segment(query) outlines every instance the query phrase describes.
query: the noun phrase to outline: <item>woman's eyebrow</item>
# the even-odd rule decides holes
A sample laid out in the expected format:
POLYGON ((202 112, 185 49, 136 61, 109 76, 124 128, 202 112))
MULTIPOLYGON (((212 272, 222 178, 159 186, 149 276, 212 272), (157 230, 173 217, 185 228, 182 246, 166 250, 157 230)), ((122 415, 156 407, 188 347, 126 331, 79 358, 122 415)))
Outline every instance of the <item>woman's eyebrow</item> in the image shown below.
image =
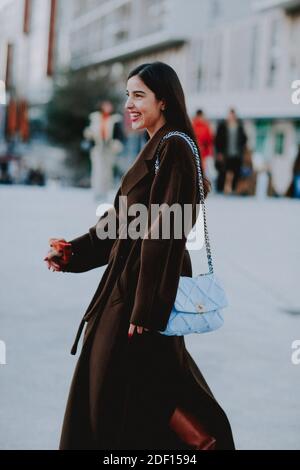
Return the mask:
MULTIPOLYGON (((139 93, 146 94, 144 91, 140 90, 135 90, 131 92, 134 93, 139 93)), ((126 92, 127 93, 129 93, 127 89, 126 92)))

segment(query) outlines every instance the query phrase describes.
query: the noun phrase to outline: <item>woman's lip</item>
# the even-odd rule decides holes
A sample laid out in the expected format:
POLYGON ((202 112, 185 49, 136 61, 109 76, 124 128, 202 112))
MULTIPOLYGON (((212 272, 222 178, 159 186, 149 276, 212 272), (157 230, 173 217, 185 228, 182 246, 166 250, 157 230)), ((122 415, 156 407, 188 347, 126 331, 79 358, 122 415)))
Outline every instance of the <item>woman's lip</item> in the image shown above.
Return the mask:
POLYGON ((132 115, 134 114, 130 115, 130 117, 131 121, 135 121, 139 119, 141 115, 140 114, 136 115, 132 115))

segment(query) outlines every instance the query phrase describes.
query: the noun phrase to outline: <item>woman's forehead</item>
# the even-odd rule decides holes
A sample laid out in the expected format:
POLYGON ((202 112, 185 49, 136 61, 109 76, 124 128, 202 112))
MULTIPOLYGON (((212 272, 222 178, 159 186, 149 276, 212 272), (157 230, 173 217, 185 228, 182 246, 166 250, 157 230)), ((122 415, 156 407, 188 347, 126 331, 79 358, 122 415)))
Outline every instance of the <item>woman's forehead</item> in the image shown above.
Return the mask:
POLYGON ((140 91, 145 92, 150 90, 138 76, 132 76, 127 82, 127 90, 133 92, 138 91, 140 91))

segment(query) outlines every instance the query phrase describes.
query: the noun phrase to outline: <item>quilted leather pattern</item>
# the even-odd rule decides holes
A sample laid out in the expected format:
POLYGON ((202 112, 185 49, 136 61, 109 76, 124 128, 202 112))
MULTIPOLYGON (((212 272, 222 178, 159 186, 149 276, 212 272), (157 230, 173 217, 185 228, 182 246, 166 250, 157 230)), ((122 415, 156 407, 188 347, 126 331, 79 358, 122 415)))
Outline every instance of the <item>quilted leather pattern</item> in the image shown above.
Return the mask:
POLYGON ((213 331, 223 326, 224 320, 220 310, 228 306, 228 301, 225 292, 219 279, 212 272, 194 277, 189 277, 181 276, 174 305, 172 309, 166 329, 160 333, 168 336, 175 335, 179 336, 194 333, 204 333, 213 331))
POLYGON ((219 280, 214 273, 209 273, 207 274, 199 275, 195 277, 189 277, 181 276, 175 301, 174 306, 177 311, 195 313, 202 313, 226 307, 228 303, 225 292, 219 280), (199 305, 201 305, 202 309, 199 309, 199 305))

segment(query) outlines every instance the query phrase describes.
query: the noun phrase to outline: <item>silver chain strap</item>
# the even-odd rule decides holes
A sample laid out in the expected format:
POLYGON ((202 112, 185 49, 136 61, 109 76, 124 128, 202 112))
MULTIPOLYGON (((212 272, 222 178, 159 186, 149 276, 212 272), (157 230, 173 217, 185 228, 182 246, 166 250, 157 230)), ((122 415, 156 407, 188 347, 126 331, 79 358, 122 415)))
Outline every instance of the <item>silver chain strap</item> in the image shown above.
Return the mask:
POLYGON ((173 136, 179 136, 183 138, 187 142, 191 149, 195 157, 198 177, 198 184, 200 196, 200 202, 202 206, 203 213, 204 229, 205 244, 209 270, 209 274, 213 274, 213 263, 212 258, 209 238, 207 226, 206 214, 205 201, 203 179, 201 167, 199 153, 195 143, 188 135, 182 132, 178 131, 173 131, 168 133, 164 136, 160 142, 156 155, 155 168, 155 174, 157 174, 159 167, 159 155, 161 147, 164 141, 173 136))

